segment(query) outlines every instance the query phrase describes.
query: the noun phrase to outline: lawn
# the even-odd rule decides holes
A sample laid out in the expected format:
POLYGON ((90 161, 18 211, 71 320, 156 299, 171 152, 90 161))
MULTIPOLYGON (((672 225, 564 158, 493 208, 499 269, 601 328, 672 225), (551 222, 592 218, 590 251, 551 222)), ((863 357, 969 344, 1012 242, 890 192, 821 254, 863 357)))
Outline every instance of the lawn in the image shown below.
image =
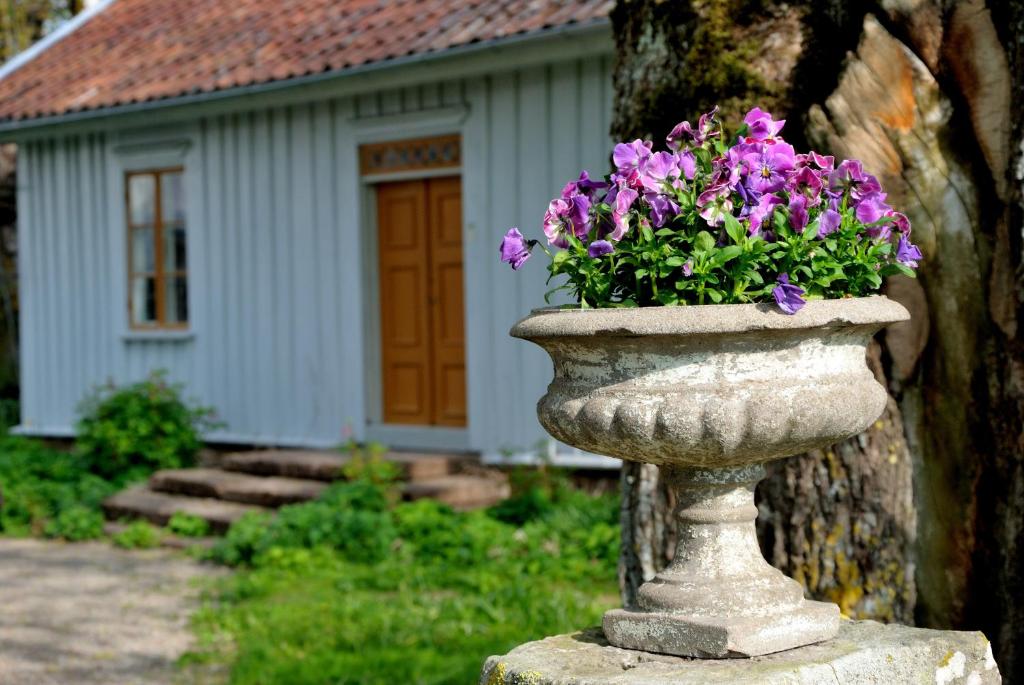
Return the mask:
POLYGON ((254 516, 237 524, 213 556, 238 566, 238 572, 218 582, 205 607, 194 619, 201 647, 184 660, 224 664, 235 684, 394 683, 475 683, 484 658, 528 640, 597 624, 603 611, 617 604, 618 505, 615 496, 593 497, 563 486, 547 490, 534 486, 506 504, 489 511, 458 513, 430 501, 391 505, 380 486, 354 483, 334 487, 322 501, 286 508, 276 521, 254 516))

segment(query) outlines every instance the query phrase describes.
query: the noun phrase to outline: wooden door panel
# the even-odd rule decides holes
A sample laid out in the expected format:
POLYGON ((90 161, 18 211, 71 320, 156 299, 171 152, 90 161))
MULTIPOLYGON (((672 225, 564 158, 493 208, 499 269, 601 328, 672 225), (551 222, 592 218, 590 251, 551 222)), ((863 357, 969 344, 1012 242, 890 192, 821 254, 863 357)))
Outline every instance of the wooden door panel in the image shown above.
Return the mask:
POLYGON ((430 272, 425 256, 428 249, 426 189, 421 181, 383 184, 377 189, 378 213, 383 419, 387 423, 410 424, 428 424, 432 422, 433 400, 430 390, 432 376, 428 291, 430 272))
POLYGON ((466 422, 462 235, 461 178, 435 178, 428 181, 428 202, 430 210, 431 281, 432 295, 431 319, 433 350, 432 360, 433 378, 434 423, 445 426, 464 426, 466 422))

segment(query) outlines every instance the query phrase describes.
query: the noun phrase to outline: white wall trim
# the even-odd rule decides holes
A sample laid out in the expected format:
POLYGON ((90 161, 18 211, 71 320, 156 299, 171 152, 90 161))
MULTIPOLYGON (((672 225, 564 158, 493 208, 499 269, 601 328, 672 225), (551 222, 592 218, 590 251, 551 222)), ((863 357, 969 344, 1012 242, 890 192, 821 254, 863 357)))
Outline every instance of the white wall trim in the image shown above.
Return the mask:
POLYGON ((355 138, 358 143, 386 142, 425 137, 460 131, 469 113, 469 108, 465 104, 458 106, 421 110, 405 113, 351 119, 355 138))

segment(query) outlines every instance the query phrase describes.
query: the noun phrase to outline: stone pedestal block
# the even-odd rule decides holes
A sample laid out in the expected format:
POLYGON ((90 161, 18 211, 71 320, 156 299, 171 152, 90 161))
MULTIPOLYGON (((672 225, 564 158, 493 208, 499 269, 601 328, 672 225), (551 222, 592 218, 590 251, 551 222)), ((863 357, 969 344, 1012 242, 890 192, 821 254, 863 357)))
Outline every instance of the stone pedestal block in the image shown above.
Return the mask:
POLYGON ((843 620, 837 637, 824 642, 753 658, 702 660, 611 647, 599 628, 524 644, 503 656, 491 656, 484 665, 480 685, 707 685, 849 685, 925 683, 939 685, 994 685, 1002 682, 989 642, 981 633, 928 630, 873 622, 843 620))

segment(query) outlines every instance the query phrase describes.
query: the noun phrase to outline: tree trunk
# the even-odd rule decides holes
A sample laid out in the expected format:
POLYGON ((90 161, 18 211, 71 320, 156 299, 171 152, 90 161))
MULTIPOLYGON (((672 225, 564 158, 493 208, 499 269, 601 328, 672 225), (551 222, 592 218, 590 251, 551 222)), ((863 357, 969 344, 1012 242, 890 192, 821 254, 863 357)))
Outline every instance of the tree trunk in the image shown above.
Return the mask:
MULTIPOLYGON (((1024 585, 1024 350, 1016 325, 1022 303, 1022 205, 1024 122, 1024 10, 1019 3, 936 0, 883 0, 877 4, 825 2, 619 0, 612 16, 617 42, 613 135, 622 140, 648 136, 659 143, 674 124, 721 104, 732 126, 755 104, 788 120, 784 134, 795 146, 862 160, 889 192, 891 203, 908 213, 925 256, 918 281, 898 277, 887 283, 887 293, 910 308, 914 319, 882 333, 868 361, 892 396, 886 412, 869 432, 823 451, 775 462, 759 492, 761 542, 769 561, 804 584, 810 596, 837 602, 847 615, 931 626, 982 629, 995 643, 997 659, 1009 682, 1024 673, 1024 655, 1013 648, 1024 632, 1024 610, 1017 607, 1024 585)), ((631 603, 637 586, 668 561, 675 545, 665 494, 652 467, 629 464, 623 470, 623 548, 620 566, 624 602, 631 603)))

